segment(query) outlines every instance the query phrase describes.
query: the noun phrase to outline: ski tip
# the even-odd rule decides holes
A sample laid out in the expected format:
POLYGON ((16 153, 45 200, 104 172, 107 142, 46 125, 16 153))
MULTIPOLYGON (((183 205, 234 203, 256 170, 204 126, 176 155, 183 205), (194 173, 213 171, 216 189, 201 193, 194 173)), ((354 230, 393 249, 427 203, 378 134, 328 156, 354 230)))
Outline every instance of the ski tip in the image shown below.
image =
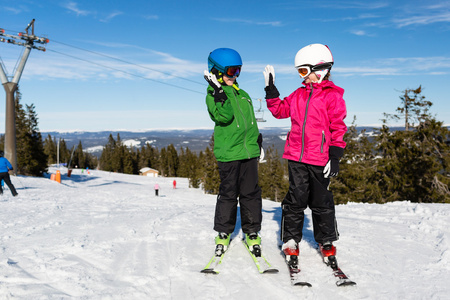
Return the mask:
POLYGON ((340 280, 336 282, 336 285, 339 286, 355 286, 356 284, 357 283, 350 280, 342 279, 344 280, 340 280))
POLYGON ((272 274, 277 273, 280 271, 277 269, 267 269, 262 272, 264 275, 265 273, 272 274))
POLYGON ((301 286, 312 287, 312 285, 310 283, 306 282, 296 282, 291 285, 296 286, 301 286))
POLYGON ((204 269, 200 271, 202 272, 200 273, 209 274, 215 274, 215 275, 219 274, 219 272, 212 269, 204 269))

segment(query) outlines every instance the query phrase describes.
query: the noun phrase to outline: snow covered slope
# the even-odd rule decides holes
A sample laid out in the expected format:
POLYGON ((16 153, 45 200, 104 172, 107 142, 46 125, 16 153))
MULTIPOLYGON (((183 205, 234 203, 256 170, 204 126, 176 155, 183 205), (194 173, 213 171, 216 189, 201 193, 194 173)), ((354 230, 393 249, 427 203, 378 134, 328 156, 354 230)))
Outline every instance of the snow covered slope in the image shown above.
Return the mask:
POLYGON ((62 185, 44 178, 11 177, 20 195, 14 199, 7 188, 0 200, 0 299, 275 299, 447 299, 450 294, 450 205, 434 204, 414 204, 406 201, 382 205, 368 204, 351 204, 337 206, 337 218, 341 238, 337 243, 339 265, 358 286, 352 287, 337 287, 329 268, 324 265, 315 247, 309 209, 307 215, 300 265, 312 288, 290 286, 288 271, 278 248, 281 212, 279 203, 263 201, 263 228, 261 232, 265 256, 281 271, 277 274, 259 274, 248 253, 240 241, 242 234, 238 227, 234 232, 232 245, 223 262, 219 276, 199 273, 213 253, 215 233, 212 229, 215 200, 215 195, 205 195, 199 189, 189 189, 187 179, 177 178, 177 189, 172 189, 173 178, 157 178, 92 171, 88 174, 75 169, 71 178, 65 177, 66 170, 62 170, 62 185), (160 185, 160 197, 155 197, 153 187, 156 182, 160 185))

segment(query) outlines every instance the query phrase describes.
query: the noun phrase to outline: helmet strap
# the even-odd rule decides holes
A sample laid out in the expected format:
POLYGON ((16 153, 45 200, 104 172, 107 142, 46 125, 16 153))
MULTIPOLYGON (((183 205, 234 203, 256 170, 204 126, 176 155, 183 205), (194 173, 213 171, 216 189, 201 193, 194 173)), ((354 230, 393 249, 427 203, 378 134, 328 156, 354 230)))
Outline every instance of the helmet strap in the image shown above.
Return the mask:
POLYGON ((323 69, 325 70, 316 71, 314 72, 318 78, 318 79, 317 83, 321 83, 324 79, 329 71, 329 69, 323 69))

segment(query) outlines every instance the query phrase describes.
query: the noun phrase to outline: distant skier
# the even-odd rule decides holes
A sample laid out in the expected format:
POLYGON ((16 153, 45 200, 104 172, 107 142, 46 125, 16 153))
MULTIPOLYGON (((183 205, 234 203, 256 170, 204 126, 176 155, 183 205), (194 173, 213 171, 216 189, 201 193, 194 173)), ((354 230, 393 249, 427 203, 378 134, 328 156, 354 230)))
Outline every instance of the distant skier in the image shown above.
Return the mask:
MULTIPOLYGON (((14 169, 11 164, 4 156, 4 152, 0 150, 0 180, 2 180, 6 183, 14 197, 18 195, 14 186, 11 182, 9 172, 9 171, 14 169)), ((0 194, 3 194, 3 190, 1 185, 0 188, 0 194)))
POLYGON ((214 229, 219 233, 215 239, 216 245, 216 255, 220 255, 227 250, 230 240, 230 236, 235 228, 237 218, 238 196, 240 208, 242 229, 245 235, 245 240, 250 250, 258 257, 261 253, 261 239, 258 233, 261 229, 262 215, 262 207, 261 190, 258 184, 258 157, 260 157, 260 147, 258 143, 259 132, 256 121, 251 98, 245 91, 239 88, 236 80, 241 71, 242 61, 239 53, 232 49, 226 48, 220 48, 211 52, 208 58, 208 71, 204 71, 205 80, 209 83, 207 90, 206 103, 210 117, 215 124, 214 131, 214 152, 218 165, 220 180, 219 194, 217 198, 214 223, 214 229))
POLYGON ((265 67, 264 75, 267 107, 275 118, 279 119, 290 118, 292 124, 291 129, 287 136, 283 158, 288 159, 289 177, 289 189, 282 203, 281 239, 284 243, 282 248, 288 260, 297 260, 299 253, 298 245, 302 238, 302 232, 304 220, 304 211, 307 207, 311 208, 315 240, 319 245, 324 257, 335 256, 336 248, 331 244, 339 237, 335 216, 335 207, 332 193, 329 189, 330 177, 338 176, 339 166, 339 160, 343 155, 346 144, 343 138, 347 130, 344 120, 346 116, 346 106, 343 96, 344 90, 333 83, 330 79, 330 71, 334 61, 330 50, 327 46, 320 44, 311 44, 299 50, 295 57, 295 66, 303 82, 303 86, 297 89, 287 97, 281 100, 277 89, 274 84, 275 80, 274 68, 269 65, 265 67))
POLYGON ((154 186, 155 194, 155 196, 159 196, 159 186, 157 182, 154 186))
POLYGON ((176 189, 176 185, 177 183, 175 179, 173 182, 173 189, 176 189))

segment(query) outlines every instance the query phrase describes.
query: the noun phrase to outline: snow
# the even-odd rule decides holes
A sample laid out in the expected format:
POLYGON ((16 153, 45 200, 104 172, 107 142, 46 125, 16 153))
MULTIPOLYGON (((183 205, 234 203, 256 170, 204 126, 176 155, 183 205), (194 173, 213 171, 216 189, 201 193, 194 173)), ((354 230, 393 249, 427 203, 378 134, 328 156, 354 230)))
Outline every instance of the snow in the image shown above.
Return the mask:
POLYGON ((135 147, 139 147, 141 143, 139 140, 131 139, 123 141, 123 144, 126 146, 130 148, 135 147))
POLYGON ((111 173, 93 170, 88 174, 75 169, 69 179, 62 168, 62 184, 45 178, 11 177, 19 193, 19 197, 12 197, 6 186, 0 202, 0 299, 301 299, 447 299, 450 292, 450 204, 417 204, 406 201, 381 205, 352 203, 336 206, 338 227, 342 238, 336 242, 338 261, 342 269, 358 285, 353 287, 337 287, 329 268, 323 264, 313 239, 311 217, 308 209, 303 240, 300 246, 300 262, 303 273, 311 284, 311 288, 290 285, 288 271, 278 248, 281 212, 279 203, 263 200, 263 224, 261 233, 263 252, 272 264, 281 271, 277 274, 259 274, 250 256, 241 242, 242 232, 237 228, 218 275, 199 273, 213 255, 215 233, 212 229, 216 195, 204 195, 200 189, 189 189, 187 179, 177 178, 177 189, 172 188, 173 178, 159 178, 111 173), (160 198, 154 195, 153 187, 156 182, 160 185, 160 198))
POLYGON ((99 152, 101 152, 104 148, 104 146, 93 146, 95 147, 90 147, 83 151, 90 153, 99 152))

